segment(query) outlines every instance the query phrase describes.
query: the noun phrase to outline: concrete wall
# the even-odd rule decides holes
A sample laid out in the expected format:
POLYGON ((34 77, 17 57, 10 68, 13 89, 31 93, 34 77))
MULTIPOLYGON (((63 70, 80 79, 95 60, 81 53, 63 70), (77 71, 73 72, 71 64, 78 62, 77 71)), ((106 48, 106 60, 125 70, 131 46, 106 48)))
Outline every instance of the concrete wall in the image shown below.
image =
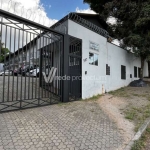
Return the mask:
MULTIPOLYGON (((109 92, 107 91, 115 90, 124 86, 126 86, 132 81, 137 79, 139 78, 134 78, 134 66, 139 67, 140 67, 140 59, 135 57, 133 53, 129 53, 123 49, 110 43, 108 43, 106 38, 70 20, 68 22, 68 34, 75 37, 82 39, 82 78, 83 76, 82 85, 82 98, 88 98, 93 96, 94 95, 101 94, 106 91, 109 92), (98 66, 92 65, 89 64, 89 52, 95 53, 98 54, 98 66), (121 77, 121 65, 127 66, 126 67, 126 80, 122 80, 121 77), (94 50, 90 49, 89 42, 91 41, 98 44, 99 44, 99 51, 94 50), (106 65, 107 63, 110 67, 110 75, 106 75, 106 65), (132 78, 130 78, 130 74, 132 74, 132 78), (85 74, 85 71, 87 71, 87 74, 85 74)), ((148 73, 147 68, 147 63, 145 63, 144 74, 146 77, 148 73)))

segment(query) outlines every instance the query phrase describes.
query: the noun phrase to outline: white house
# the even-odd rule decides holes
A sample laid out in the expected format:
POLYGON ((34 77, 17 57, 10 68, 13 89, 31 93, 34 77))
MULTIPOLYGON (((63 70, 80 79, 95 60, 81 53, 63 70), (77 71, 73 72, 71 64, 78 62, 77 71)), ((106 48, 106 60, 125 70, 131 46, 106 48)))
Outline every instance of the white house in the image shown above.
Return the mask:
MULTIPOLYGON (((78 38, 82 40, 82 91, 82 97, 83 99, 91 97, 95 95, 100 94, 114 90, 128 85, 131 81, 139 79, 139 75, 141 64, 140 58, 135 57, 133 53, 127 51, 109 42, 108 41, 109 35, 105 29, 106 25, 98 16, 99 15, 89 14, 71 13, 65 17, 56 24, 51 27, 54 29, 65 33, 71 36, 78 38)), ((148 76, 147 62, 145 62, 144 72, 144 76, 148 76)))
MULTIPOLYGON (((140 58, 135 57, 134 54, 119 47, 107 41, 110 37, 108 32, 106 31, 107 27, 106 23, 97 15, 93 14, 70 13, 58 22, 51 27, 51 28, 61 32, 72 37, 72 41, 70 37, 69 55, 68 64, 70 70, 70 74, 69 74, 72 78, 69 84, 70 93, 74 91, 77 93, 78 98, 80 97, 84 99, 91 97, 95 95, 100 94, 114 90, 128 85, 131 81, 139 79, 139 75, 141 63, 140 58), (77 38, 79 40, 73 40, 77 38), (81 54, 78 53, 81 51, 81 54), (80 79, 78 78, 80 75, 80 79)), ((20 67, 23 65, 40 65, 40 49, 44 49, 45 45, 47 50, 44 51, 45 55, 50 55, 44 59, 45 66, 48 64, 54 67, 59 68, 61 67, 60 60, 61 55, 56 46, 54 51, 53 46, 53 41, 46 38, 47 37, 43 38, 45 33, 42 33, 42 36, 37 37, 22 48, 21 48, 12 55, 14 61, 16 57, 16 66, 15 61, 11 62, 12 60, 6 61, 5 65, 10 66, 10 61, 13 65, 10 69, 20 67), (50 54, 45 54, 48 52, 50 54)), ((147 62, 145 62, 144 72, 144 76, 148 76, 147 62)), ((49 33, 46 35, 51 36, 49 33)), ((51 38, 57 38, 56 36, 51 38)), ((54 44, 57 45, 57 41, 54 44)), ((59 73, 56 74, 59 75, 59 73)))

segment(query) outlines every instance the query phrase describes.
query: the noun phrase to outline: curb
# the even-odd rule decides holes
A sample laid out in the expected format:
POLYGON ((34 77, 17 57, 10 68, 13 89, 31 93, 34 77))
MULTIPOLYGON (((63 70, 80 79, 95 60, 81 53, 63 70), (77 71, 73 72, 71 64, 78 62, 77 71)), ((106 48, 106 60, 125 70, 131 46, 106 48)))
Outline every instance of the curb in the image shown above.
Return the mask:
POLYGON ((125 148, 124 150, 131 150, 131 148, 135 141, 139 140, 144 132, 145 132, 147 128, 150 124, 150 119, 149 117, 139 129, 138 131, 133 138, 125 148))

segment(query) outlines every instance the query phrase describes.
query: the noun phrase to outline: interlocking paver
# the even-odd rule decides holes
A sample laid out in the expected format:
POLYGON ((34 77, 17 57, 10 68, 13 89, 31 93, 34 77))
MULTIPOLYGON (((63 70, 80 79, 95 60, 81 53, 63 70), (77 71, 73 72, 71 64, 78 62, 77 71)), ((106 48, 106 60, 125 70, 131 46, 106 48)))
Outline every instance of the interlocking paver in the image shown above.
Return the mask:
POLYGON ((62 105, 53 105, 39 108, 29 109, 21 111, 17 111, 0 114, 0 150, 6 150, 10 149, 21 150, 21 149, 26 150, 71 150, 103 150, 101 149, 110 150, 117 150, 118 146, 119 148, 123 142, 123 139, 119 131, 116 127, 115 123, 112 122, 107 115, 105 115, 96 102, 88 102, 80 101, 78 102, 74 102, 62 105))

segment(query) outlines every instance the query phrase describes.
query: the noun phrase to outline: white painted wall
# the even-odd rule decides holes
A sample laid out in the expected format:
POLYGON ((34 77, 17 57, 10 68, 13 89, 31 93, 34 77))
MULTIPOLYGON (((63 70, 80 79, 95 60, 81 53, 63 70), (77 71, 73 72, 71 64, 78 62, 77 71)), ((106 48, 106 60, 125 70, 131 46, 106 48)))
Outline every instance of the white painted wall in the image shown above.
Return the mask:
MULTIPOLYGON (((103 94, 101 93, 107 91, 115 90, 124 86, 126 86, 132 81, 137 79, 139 78, 134 78, 134 66, 139 67, 140 67, 140 59, 135 57, 132 53, 129 53, 123 49, 110 43, 108 43, 106 38, 70 20, 68 22, 68 34, 75 37, 82 39, 82 78, 83 76, 82 85, 82 97, 83 99, 88 98, 94 96, 92 95, 103 94), (95 53, 99 55, 98 64, 98 66, 90 65, 89 62, 89 52, 91 52, 95 53), (100 47, 99 52, 98 52, 94 50, 90 49, 89 44, 90 41, 94 42, 100 45, 100 47), (126 80, 122 80, 121 77, 121 65, 127 66, 126 67, 126 80), (110 67, 110 76, 106 76, 106 65, 107 63, 110 67), (132 74, 132 79, 130 78, 130 74, 132 74), (83 60, 87 58, 87 62, 83 60), (85 74, 85 71, 87 71, 87 74, 85 74)), ((144 74, 146 77, 148 73, 147 68, 147 63, 145 63, 144 74)))

